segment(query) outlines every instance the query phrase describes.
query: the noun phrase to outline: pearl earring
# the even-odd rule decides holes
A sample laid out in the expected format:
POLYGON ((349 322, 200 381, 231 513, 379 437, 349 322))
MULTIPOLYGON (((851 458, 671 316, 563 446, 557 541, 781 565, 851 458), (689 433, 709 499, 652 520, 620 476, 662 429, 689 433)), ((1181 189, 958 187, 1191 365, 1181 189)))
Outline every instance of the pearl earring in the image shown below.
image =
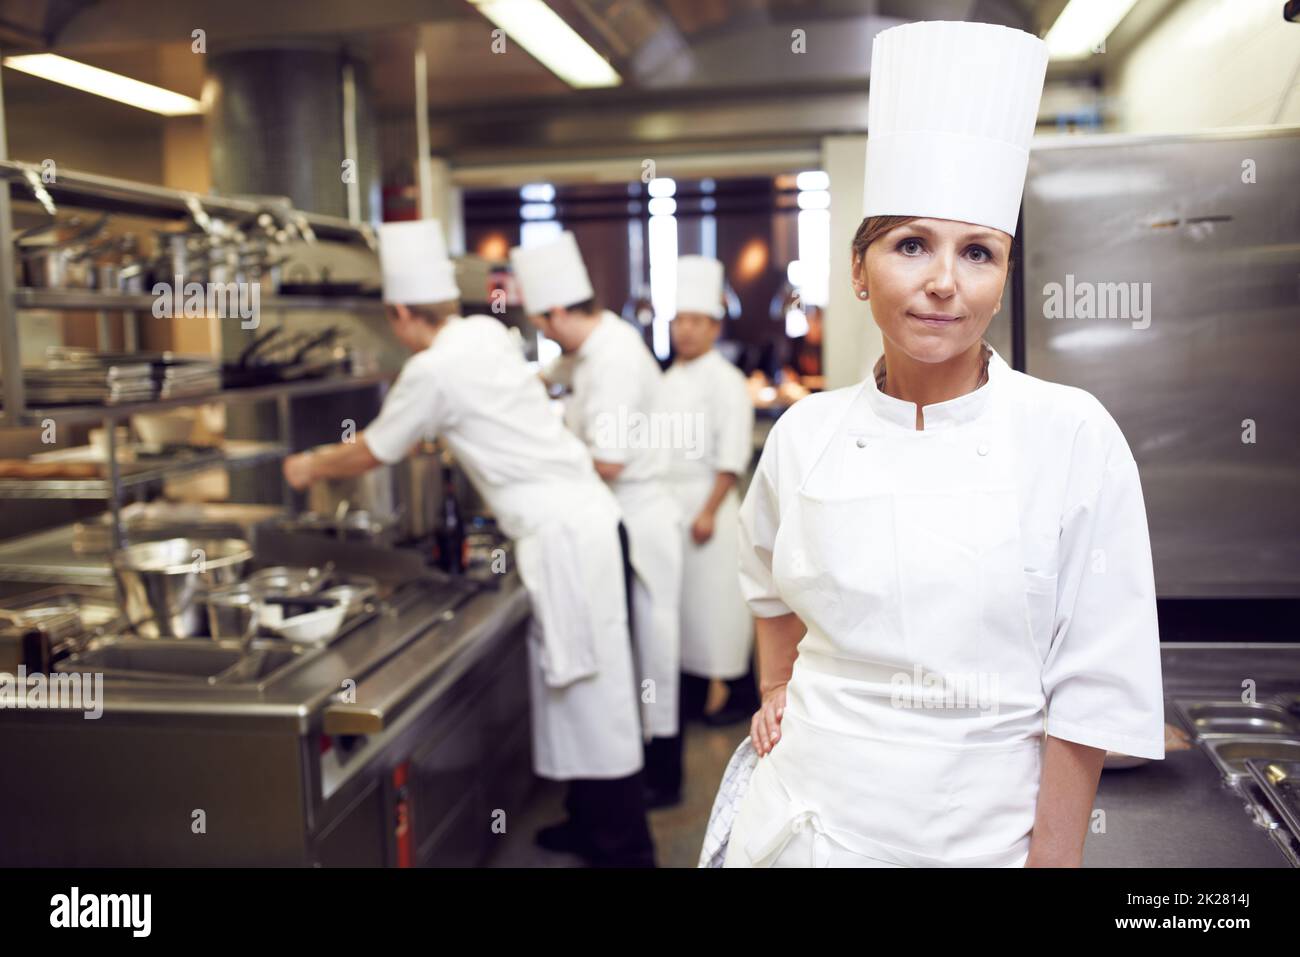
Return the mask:
POLYGON ((859 298, 864 300, 868 298, 868 293, 864 290, 858 293, 859 298))

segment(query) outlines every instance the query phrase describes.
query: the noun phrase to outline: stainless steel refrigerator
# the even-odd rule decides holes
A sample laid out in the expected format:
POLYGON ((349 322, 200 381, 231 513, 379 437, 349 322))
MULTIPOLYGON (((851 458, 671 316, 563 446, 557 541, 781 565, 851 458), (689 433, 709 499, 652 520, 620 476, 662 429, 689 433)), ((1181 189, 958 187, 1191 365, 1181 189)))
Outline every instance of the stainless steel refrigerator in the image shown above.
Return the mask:
POLYGON ((1023 260, 1023 322, 1013 325, 1013 356, 1026 373, 1083 388, 1099 398, 1121 427, 1139 464, 1152 541, 1159 597, 1300 597, 1300 128, 1159 137, 1095 136, 1037 142, 1030 157, 1020 237, 1023 260))

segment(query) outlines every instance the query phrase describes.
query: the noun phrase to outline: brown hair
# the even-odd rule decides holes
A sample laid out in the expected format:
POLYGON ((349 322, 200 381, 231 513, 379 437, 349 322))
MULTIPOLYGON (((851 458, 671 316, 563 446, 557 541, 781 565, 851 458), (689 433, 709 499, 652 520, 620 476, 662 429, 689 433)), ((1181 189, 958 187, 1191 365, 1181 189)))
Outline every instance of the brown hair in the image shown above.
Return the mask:
MULTIPOLYGON (((865 260, 866 248, 874 241, 891 230, 920 218, 915 216, 885 215, 863 218, 852 240, 851 247, 853 261, 865 260)), ((1007 277, 1009 278, 1014 268, 1014 252, 1008 255, 1007 277)))
POLYGON ((457 299, 436 303, 407 304, 407 308, 412 315, 431 325, 437 326, 450 317, 459 314, 461 306, 457 299))

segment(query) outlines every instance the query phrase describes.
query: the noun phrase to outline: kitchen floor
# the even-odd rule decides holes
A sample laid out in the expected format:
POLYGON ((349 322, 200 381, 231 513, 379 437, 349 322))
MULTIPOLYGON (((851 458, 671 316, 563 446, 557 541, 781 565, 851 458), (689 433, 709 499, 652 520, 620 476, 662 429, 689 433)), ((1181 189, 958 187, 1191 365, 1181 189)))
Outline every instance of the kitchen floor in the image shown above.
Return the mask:
MULTIPOLYGON (((650 822, 656 847, 657 862, 660 867, 693 867, 697 865, 710 811, 727 761, 748 731, 748 722, 715 729, 693 721, 686 728, 683 801, 678 806, 650 812, 650 822)), ((545 851, 533 844, 533 835, 539 828, 563 819, 564 785, 555 782, 539 781, 521 818, 510 818, 500 848, 487 863, 493 867, 577 867, 583 864, 578 857, 545 851)))

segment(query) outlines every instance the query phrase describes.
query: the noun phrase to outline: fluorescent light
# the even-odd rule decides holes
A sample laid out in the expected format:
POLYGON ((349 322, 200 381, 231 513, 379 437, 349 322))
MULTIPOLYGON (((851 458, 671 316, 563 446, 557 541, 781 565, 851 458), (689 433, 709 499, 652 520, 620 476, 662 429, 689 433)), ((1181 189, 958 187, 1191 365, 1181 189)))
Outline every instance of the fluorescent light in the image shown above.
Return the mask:
POLYGON ((655 197, 670 197, 675 196, 676 184, 674 179, 665 177, 656 177, 650 181, 647 188, 650 196, 655 197))
POLYGON ((802 210, 823 209, 829 209, 829 192, 822 190, 815 191, 805 191, 797 194, 797 207, 802 210))
POLYGON ((675 214, 677 206, 675 198, 666 196, 652 198, 648 204, 648 210, 652 217, 663 216, 667 216, 671 217, 675 214))
POLYGON ((1079 59, 1088 57, 1099 46, 1135 5, 1136 0, 1071 0, 1044 38, 1053 59, 1079 59))
POLYGON ((554 200, 556 193, 554 185, 547 183, 524 184, 520 191, 521 199, 527 202, 535 202, 550 203, 554 200))
POLYGON ((796 175, 796 187, 802 191, 823 191, 829 189, 829 175, 823 171, 804 171, 796 175))
POLYGON ((5 66, 54 82, 167 116, 191 115, 201 113, 201 105, 198 100, 146 83, 54 54, 34 54, 6 57, 3 62, 5 66))
POLYGON ((613 87, 621 84, 621 77, 602 56, 541 0, 469 0, 481 13, 558 77, 575 88, 613 87))
POLYGON ((555 206, 550 203, 524 203, 520 209, 520 215, 523 220, 549 220, 555 218, 556 210, 555 206))
POLYGON ((526 248, 547 244, 559 238, 563 231, 561 222, 553 220, 526 220, 521 223, 520 232, 520 246, 526 248))
MULTIPOLYGON (((670 337, 669 322, 676 312, 678 241, 678 224, 674 215, 651 215, 648 225, 650 296, 654 314, 652 325, 652 349, 658 359, 667 359, 670 353, 670 337)), ((659 197, 653 201, 675 203, 673 199, 666 197, 659 197)))

